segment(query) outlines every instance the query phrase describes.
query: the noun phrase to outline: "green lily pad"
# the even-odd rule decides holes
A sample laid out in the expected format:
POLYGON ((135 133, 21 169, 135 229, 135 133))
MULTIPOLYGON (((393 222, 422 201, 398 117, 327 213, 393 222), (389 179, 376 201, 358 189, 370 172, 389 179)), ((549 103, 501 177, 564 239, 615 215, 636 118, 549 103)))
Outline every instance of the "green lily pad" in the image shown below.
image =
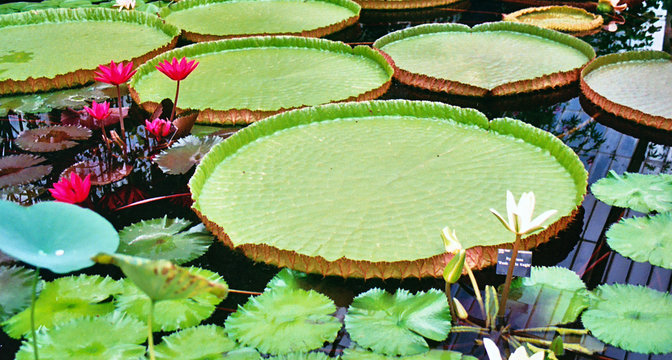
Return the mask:
POLYGON ((672 269, 672 213, 668 212, 649 217, 641 217, 624 219, 613 225, 606 233, 608 245, 620 254, 639 262, 648 262, 654 265, 669 269, 672 269))
MULTIPOLYGON (((27 308, 30 304, 31 300, 34 275, 34 270, 16 266, 6 267, 8 266, 0 266, 0 322, 4 322, 12 316, 27 308)), ((38 291, 41 289, 38 282, 38 291)))
POLYGON ((213 236, 200 225, 195 226, 187 231, 191 224, 189 220, 165 217, 141 221, 125 227, 119 232, 120 242, 118 253, 153 259, 164 259, 179 265, 197 258, 204 254, 212 243, 213 236))
POLYGON ((435 7, 458 3, 463 0, 355 0, 365 9, 386 10, 415 9, 431 7, 435 7))
POLYGON ((266 285, 266 290, 295 289, 305 289, 303 285, 305 285, 308 275, 302 272, 284 268, 277 273, 266 285))
POLYGON ((308 291, 297 289, 282 288, 282 289, 266 291, 261 295, 250 298, 244 306, 239 306, 238 310, 227 318, 225 325, 228 335, 244 345, 253 347, 264 353, 276 355, 281 355, 299 352, 305 352, 319 348, 326 342, 330 342, 334 340, 341 326, 340 321, 331 315, 336 309, 334 303, 327 297, 314 291, 308 291))
POLYGON ((414 355, 428 351, 429 347, 425 338, 441 341, 447 337, 451 327, 451 317, 446 298, 444 293, 433 289, 427 292, 410 293, 406 290, 400 289, 393 295, 381 289, 374 288, 356 297, 349 308, 345 318, 345 326, 353 341, 364 347, 385 355, 414 355))
MULTIPOLYGON (((121 292, 121 284, 114 280, 107 277, 81 275, 77 277, 68 277, 60 278, 46 284, 35 304, 35 326, 49 329, 74 319, 89 316, 100 316, 111 312, 115 309, 113 303, 107 300, 113 295, 121 292)), ((2 324, 5 332, 15 339, 30 333, 30 309, 25 309, 2 324)))
POLYGON ((672 95, 666 89, 672 79, 672 56, 662 51, 631 51, 617 54, 611 54, 597 58, 585 67, 581 73, 581 90, 587 99, 599 107, 612 114, 645 126, 663 130, 672 131, 672 95))
POLYGON ((407 356, 388 356, 369 351, 359 348, 349 348, 344 350, 343 356, 340 358, 343 360, 419 360, 475 360, 478 358, 471 356, 462 354, 462 353, 455 351, 429 350, 428 352, 420 354, 407 356))
MULTIPOLYGON (((115 312, 103 316, 78 319, 59 326, 47 332, 41 332, 38 337, 38 351, 40 359, 51 360, 63 359, 76 360, 103 359, 113 360, 134 359, 142 358, 145 352, 145 346, 139 345, 147 339, 146 326, 141 322, 128 316, 115 312)), ((29 360, 34 359, 32 341, 25 341, 16 355, 16 360, 29 360)))
POLYGON ((559 31, 570 32, 583 32, 598 29, 603 25, 603 17, 589 12, 584 9, 570 6, 543 6, 539 7, 525 8, 503 16, 503 21, 519 22, 559 31))
POLYGON ((270 357, 269 360, 327 360, 334 359, 324 353, 318 352, 311 352, 309 353, 295 353, 277 356, 270 357))
POLYGON ((509 298, 525 304, 532 305, 532 311, 536 317, 542 318, 545 325, 553 325, 574 322, 582 311, 588 307, 590 299, 586 286, 577 274, 568 269, 559 267, 533 267, 529 278, 517 278, 512 282, 509 298))
POLYGON ((253 259, 305 272, 344 276, 373 277, 441 276, 448 259, 440 234, 445 224, 453 224, 465 248, 480 247, 467 250, 467 262, 476 269, 496 262, 496 246, 514 240, 487 209, 504 207, 507 188, 517 196, 523 192, 534 191, 539 210, 557 209, 558 213, 550 218, 548 230, 525 238, 526 247, 534 247, 564 227, 583 198, 586 186, 586 173, 576 154, 551 134, 513 119, 497 119, 489 122, 479 111, 430 102, 380 101, 329 105, 284 113, 242 130, 212 149, 199 165, 189 184, 195 209, 207 227, 229 246, 239 249, 253 259))
POLYGON ((185 329, 167 336, 163 337, 162 342, 155 347, 156 358, 160 360, 178 359, 187 360, 213 360, 222 359, 222 353, 226 353, 237 347, 235 341, 227 337, 224 328, 214 325, 202 325, 196 327, 185 329))
POLYGON ((632 209, 636 211, 647 213, 652 211, 663 212, 672 210, 672 175, 668 174, 649 175, 633 173, 625 173, 619 176, 615 171, 611 170, 606 177, 595 182, 591 187, 591 191, 595 197, 609 205, 632 209))
POLYGON ((586 329, 590 330, 595 337, 604 342, 628 351, 651 354, 672 353, 672 342, 669 337, 672 332, 672 298, 670 294, 639 286, 615 284, 617 285, 601 285, 595 291, 597 298, 582 315, 582 321, 586 329))
POLYGON ((190 76, 181 82, 180 107, 184 109, 201 110, 197 122, 220 123, 249 123, 279 112, 289 109, 347 100, 363 100, 376 98, 384 93, 389 86, 393 71, 391 67, 381 55, 368 47, 360 46, 354 48, 342 43, 319 39, 280 36, 276 37, 253 37, 195 44, 165 53, 140 66, 129 87, 133 99, 151 113, 163 98, 173 98, 176 84, 154 68, 160 61, 184 57, 198 61, 200 65, 190 76))
POLYGON ((10 186, 21 185, 38 180, 50 173, 52 169, 52 165, 37 165, 47 160, 42 157, 26 154, 20 154, 16 155, 11 155, 0 158, 0 188, 10 186))
POLYGON ((154 162, 158 164, 161 170, 165 173, 174 175, 187 173, 190 169, 199 163, 203 156, 209 152, 211 148, 224 140, 223 138, 216 136, 199 137, 191 135, 184 138, 180 139, 169 148, 161 152, 158 156, 154 158, 154 162))
POLYGON ((94 265, 90 257, 102 251, 113 252, 117 249, 119 241, 117 232, 107 220, 93 211, 70 204, 58 202, 42 202, 29 207, 25 207, 6 201, 0 201, 0 211, 3 215, 0 219, 0 251, 34 266, 46 268, 57 273, 66 273, 94 265))
POLYGON ((472 28, 459 24, 428 24, 394 32, 379 39, 374 43, 374 47, 384 52, 394 61, 395 77, 403 83, 431 90, 469 96, 508 95, 567 85, 578 80, 580 69, 596 55, 593 48, 588 44, 572 36, 526 24, 506 22, 480 24, 472 28))
POLYGON ((88 9, 32 11, 4 16, 0 20, 0 41, 3 45, 0 55, 0 94, 41 91, 57 88, 69 87, 93 81, 93 72, 99 64, 109 63, 112 58, 115 62, 135 60, 140 63, 156 54, 174 46, 179 30, 173 26, 165 24, 156 16, 134 11, 119 11, 107 9, 88 9))
POLYGON ((52 126, 42 127, 34 129, 29 129, 21 132, 15 140, 15 144, 24 150, 34 152, 52 152, 71 148, 79 144, 74 140, 86 140, 92 135, 92 130, 79 126, 70 126, 54 125, 52 126))
POLYGON ((276 35, 281 34, 320 37, 333 33, 355 23, 359 19, 360 7, 356 2, 348 0, 311 0, 307 1, 281 0, 260 1, 256 0, 185 0, 164 9, 158 14, 168 22, 184 30, 184 36, 191 41, 210 41, 235 36, 258 35, 276 35))

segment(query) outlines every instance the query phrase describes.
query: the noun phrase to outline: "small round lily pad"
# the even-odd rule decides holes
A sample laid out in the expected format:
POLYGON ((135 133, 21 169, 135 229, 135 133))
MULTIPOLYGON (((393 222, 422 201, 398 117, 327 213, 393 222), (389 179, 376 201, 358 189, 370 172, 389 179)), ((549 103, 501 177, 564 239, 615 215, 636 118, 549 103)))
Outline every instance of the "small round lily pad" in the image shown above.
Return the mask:
POLYGON ((52 165, 37 165, 47 160, 42 157, 26 154, 20 154, 16 155, 11 155, 0 158, 0 188, 10 186, 26 184, 41 179, 52 171, 52 165))
POLYGON ((649 175, 645 174, 629 173, 625 173, 621 175, 612 170, 605 177, 599 180, 591 186, 591 190, 594 196, 601 201, 609 205, 632 209, 636 211, 646 213, 654 211, 661 212, 666 212, 672 210, 672 175, 668 174, 649 175))
MULTIPOLYGON (((25 309, 30 305, 32 293, 32 289, 34 274, 34 270, 18 266, 0 266, 0 293, 0 323, 6 320, 17 313, 25 309)), ((38 291, 41 287, 38 284, 38 291)))
POLYGON ((568 6, 544 6, 542 7, 535 7, 522 9, 512 13, 504 15, 503 20, 506 21, 524 23, 554 30, 566 32, 585 32, 600 28, 604 22, 602 17, 589 12, 584 9, 568 6))
POLYGON ((672 213, 668 212, 652 216, 624 219, 613 225, 606 233, 608 243, 611 248, 624 256, 640 262, 648 262, 654 265, 669 269, 672 269, 672 213))
POLYGON ((101 160, 85 160, 74 164, 67 168, 61 173, 60 178, 69 178, 71 172, 74 172, 82 178, 91 175, 90 179, 91 185, 97 186, 112 183, 121 180, 130 174, 134 166, 126 163, 113 161, 109 162, 101 160))
POLYGON ((92 134, 91 130, 80 126, 70 126, 54 125, 35 129, 24 130, 15 140, 15 144, 24 150, 34 152, 52 152, 71 148, 79 144, 74 140, 87 140, 92 134))
POLYGON ((163 337, 161 343, 155 346, 156 358, 160 360, 178 359, 189 360, 211 359, 222 358, 222 354, 230 351, 237 347, 236 343, 226 335, 225 329, 219 326, 213 325, 202 325, 179 331, 168 336, 163 337))
POLYGON ((154 162, 158 164, 161 170, 165 173, 173 175, 186 173, 192 168, 200 162, 200 161, 211 148, 225 139, 218 136, 213 136, 199 137, 191 135, 184 138, 180 139, 169 148, 163 151, 154 158, 154 162))

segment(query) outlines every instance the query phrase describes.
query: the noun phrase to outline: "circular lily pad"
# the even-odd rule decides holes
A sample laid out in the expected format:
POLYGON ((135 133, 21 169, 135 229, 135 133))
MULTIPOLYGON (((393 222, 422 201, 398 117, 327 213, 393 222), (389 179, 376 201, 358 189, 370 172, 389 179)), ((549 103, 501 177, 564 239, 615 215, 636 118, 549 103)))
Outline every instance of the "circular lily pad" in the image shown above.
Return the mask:
POLYGON ((202 325, 179 331, 168 336, 163 337, 161 343, 157 345, 155 349, 157 359, 161 360, 178 359, 192 360, 207 359, 215 359, 222 358, 222 353, 228 352, 236 348, 236 343, 226 335, 224 328, 214 325, 202 325))
POLYGON ((15 140, 15 144, 24 150, 34 152, 51 152, 58 151, 74 147, 79 144, 74 140, 87 140, 91 135, 91 130, 80 126, 71 126, 53 125, 34 129, 24 130, 15 140))
POLYGON ((38 180, 50 173, 52 169, 52 165, 37 165, 45 161, 45 159, 41 157, 27 154, 20 154, 18 155, 12 155, 0 158, 0 188, 4 187, 24 184, 38 180))
POLYGON ((133 166, 129 164, 116 162, 109 162, 101 160, 85 160, 74 164, 67 168, 61 173, 60 178, 69 178, 71 172, 74 172, 82 178, 91 175, 90 179, 91 185, 97 186, 112 183, 121 180, 130 174, 133 168, 133 166))
POLYGON ((596 290, 597 300, 592 303, 582 316, 582 321, 586 329, 590 330, 593 335, 600 340, 628 351, 651 354, 672 353, 672 342, 669 337, 672 332, 672 296, 668 293, 661 292, 641 286, 615 284, 617 285, 601 285, 596 290))
POLYGON ((606 233, 608 243, 611 248, 619 253, 636 261, 643 262, 649 262, 653 265, 663 267, 668 269, 672 269, 672 213, 667 212, 650 217, 640 217, 624 219, 613 225, 606 233))
POLYGON ((525 8, 509 14, 504 14, 503 21, 519 22, 555 30, 567 32, 583 32, 598 29, 603 25, 603 17, 589 12, 584 9, 568 6, 544 6, 540 7, 525 8))
POLYGON ((415 9, 447 5, 459 2, 464 0, 354 0, 360 4, 363 9, 389 10, 396 9, 415 9))
POLYGON ((216 136, 207 136, 201 138, 191 135, 184 138, 180 139, 169 148, 163 151, 154 158, 154 162, 159 165, 160 169, 165 173, 173 175, 182 174, 186 173, 199 163, 203 156, 215 145, 223 141, 223 138, 216 136))
POLYGON ((621 175, 612 170, 606 176, 591 185, 591 190, 594 196, 599 200, 609 205, 632 209, 636 211, 646 213, 654 211, 659 212, 663 212, 672 211, 672 175, 663 173, 655 175, 632 173, 627 172, 621 175))
POLYGON ((504 209, 507 188, 517 195, 531 190, 536 194, 538 211, 559 210, 549 221, 552 225, 543 232, 524 238, 525 247, 530 248, 554 235, 571 220, 586 191, 586 173, 576 154, 553 135, 513 119, 499 119, 489 122, 484 115, 474 109, 463 109, 439 103, 402 101, 374 101, 360 103, 332 104, 280 114, 240 131, 212 149, 203 159, 189 183, 196 211, 209 229, 227 245, 240 249, 253 259, 306 272, 362 277, 440 276, 450 256, 446 254, 440 234, 444 226, 454 227, 468 250, 467 260, 472 267, 481 268, 496 262, 496 246, 513 241, 512 237, 490 213, 489 208, 504 209))
POLYGON ((183 29, 183 35, 188 39, 195 42, 217 40, 225 38, 255 35, 297 35, 313 37, 321 37, 338 31, 357 22, 361 7, 356 3, 349 0, 310 0, 306 1, 288 0, 187 0, 162 9, 159 15, 169 23, 183 29))
POLYGON ((662 51, 634 51, 602 56, 589 63, 581 72, 581 90, 584 96, 592 103, 610 113, 638 124, 662 130, 672 131, 672 94, 668 91, 669 85, 672 81, 672 56, 662 51))
POLYGON ((395 78, 405 84, 435 91, 468 96, 493 96, 508 95, 564 86, 578 80, 580 69, 596 55, 590 45, 569 35, 521 23, 500 22, 482 24, 472 28, 459 24, 428 24, 394 32, 379 39, 374 43, 374 47, 381 50, 394 62, 395 78))
POLYGON ((68 87, 93 81, 93 72, 99 64, 109 63, 110 59, 116 62, 133 60, 137 65, 167 49, 174 47, 180 30, 164 23, 156 16, 136 11, 120 11, 99 8, 97 9, 51 10, 20 13, 2 16, 0 20, 0 41, 3 45, 0 51, 0 94, 42 91, 51 89, 68 87))
POLYGON ((382 56, 368 47, 362 46, 352 48, 345 44, 326 40, 297 37, 252 37, 195 44, 168 52, 153 59, 140 67, 130 83, 130 91, 133 99, 151 113, 163 98, 173 98, 176 84, 154 67, 162 60, 185 56, 200 62, 198 69, 181 82, 179 105, 184 109, 201 110, 197 121, 213 123, 249 123, 285 110, 339 101, 373 99, 383 94, 389 86, 393 70, 382 56))

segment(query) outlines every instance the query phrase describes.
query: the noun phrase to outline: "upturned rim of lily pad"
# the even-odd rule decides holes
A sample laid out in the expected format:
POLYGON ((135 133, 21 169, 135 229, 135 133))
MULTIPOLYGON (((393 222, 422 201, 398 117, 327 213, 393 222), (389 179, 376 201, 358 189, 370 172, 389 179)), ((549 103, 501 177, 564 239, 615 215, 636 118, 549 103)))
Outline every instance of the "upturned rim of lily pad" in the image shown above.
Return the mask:
POLYGON ((416 9, 434 7, 453 4, 464 0, 391 0, 355 0, 363 9, 372 10, 387 10, 410 9, 416 9))
POLYGON ((25 207, 8 201, 0 200, 0 211, 3 215, 0 221, 0 251, 19 260, 34 266, 48 269, 55 273, 63 274, 88 267, 94 264, 90 257, 101 252, 115 252, 120 241, 117 232, 109 221, 93 211, 75 205, 59 202, 42 202, 29 207, 25 207))
MULTIPOLYGON (((226 35, 210 33, 200 33, 182 29, 182 36, 189 41, 198 42, 214 41, 223 39, 253 36, 282 35, 289 35, 307 37, 314 37, 319 38, 334 33, 354 24, 359 20, 361 6, 354 1, 348 0, 311 0, 305 2, 324 2, 343 7, 353 12, 354 15, 335 23, 326 25, 311 29, 307 29, 299 32, 292 32, 270 33, 264 32, 245 34, 226 35)), ((184 0, 174 4, 174 6, 162 8, 158 14, 161 18, 165 19, 167 23, 171 23, 169 18, 170 14, 181 11, 199 7, 230 2, 238 2, 235 0, 184 0)), ((271 0, 277 2, 288 1, 286 0, 271 0)), ((441 0, 444 1, 458 1, 456 0, 441 0)))
POLYGON ((573 33, 578 32, 586 32, 598 29, 603 25, 603 17, 589 12, 584 9, 566 5, 561 6, 555 5, 549 6, 529 7, 507 14, 503 14, 503 20, 513 22, 526 23, 554 30, 573 33), (551 25, 537 24, 531 21, 529 22, 521 20, 520 17, 527 15, 538 13, 544 13, 546 12, 554 12, 558 14, 565 14, 569 17, 565 21, 558 20, 551 25), (578 15, 585 17, 585 21, 580 22, 571 18, 570 16, 576 16, 578 15))
MULTIPOLYGON (((165 24, 158 16, 139 11, 120 11, 102 8, 81 8, 77 9, 49 9, 4 15, 0 17, 0 28, 12 26, 32 25, 44 23, 65 23, 75 21, 114 21, 138 24, 148 26, 158 30, 171 37, 170 41, 147 53, 130 59, 120 59, 125 62, 132 61, 135 67, 159 54, 175 47, 180 33, 178 28, 169 24, 165 24)), ((30 77, 24 80, 17 80, 9 79, 0 81, 0 94, 27 93, 72 87, 93 82, 95 68, 90 69, 80 69, 75 71, 57 75, 53 78, 45 77, 30 77)))

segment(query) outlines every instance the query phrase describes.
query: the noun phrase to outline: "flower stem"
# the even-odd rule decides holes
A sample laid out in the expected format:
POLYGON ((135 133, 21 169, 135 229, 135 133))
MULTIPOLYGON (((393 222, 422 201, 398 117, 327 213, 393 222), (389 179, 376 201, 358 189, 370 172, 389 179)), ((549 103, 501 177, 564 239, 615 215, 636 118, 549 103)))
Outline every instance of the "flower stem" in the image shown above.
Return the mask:
POLYGON ((150 357, 150 360, 155 360, 154 345, 153 337, 152 324, 153 315, 155 302, 153 299, 150 299, 150 307, 148 317, 148 349, 150 357))
POLYGON ((180 82, 181 81, 177 80, 177 85, 176 90, 175 101, 174 101, 172 109, 171 114, 169 121, 172 123, 172 122, 174 119, 176 112, 177 105, 179 94, 179 90, 180 82))
POLYGON ((472 285, 476 298, 477 301, 484 318, 488 317, 487 316, 479 286, 469 265, 465 263, 465 266, 467 270, 468 276, 472 285))
POLYGON ((106 134, 106 130, 104 124, 104 120, 101 120, 100 124, 102 132, 102 138, 105 145, 107 149, 109 154, 111 155, 111 148, 106 134))
POLYGON ((452 294, 451 284, 447 282, 446 281, 445 288, 445 292, 448 302, 450 312, 452 320, 452 322, 457 323, 459 320, 455 307, 456 306, 453 299, 452 294))
POLYGON ((126 136, 124 123, 122 109, 122 105, 120 87, 119 85, 116 85, 118 98, 118 104, 119 117, 121 132, 121 136, 124 142, 125 146, 123 147, 123 151, 124 155, 126 155, 127 149, 126 150, 127 142, 127 138, 126 136))
POLYGON ((515 265, 516 260, 520 245, 521 239, 521 235, 516 233, 516 237, 511 255, 511 259, 509 265, 502 295, 500 302, 498 317, 502 318, 504 317, 511 283, 513 276, 513 272, 515 265))
POLYGON ((30 322, 31 324, 31 332, 33 340, 34 359, 39 360, 38 352, 37 339, 35 325, 35 309, 36 295, 37 285, 39 281, 39 268, 35 268, 35 274, 32 287, 31 304, 30 322))

